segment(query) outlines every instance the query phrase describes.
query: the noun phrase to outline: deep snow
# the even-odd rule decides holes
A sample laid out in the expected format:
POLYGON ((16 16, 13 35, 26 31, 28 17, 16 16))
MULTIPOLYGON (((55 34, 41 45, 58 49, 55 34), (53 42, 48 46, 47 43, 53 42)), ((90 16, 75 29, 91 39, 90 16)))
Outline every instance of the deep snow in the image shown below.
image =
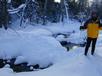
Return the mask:
POLYGON ((16 25, 10 28, 12 28, 16 30, 16 32, 14 30, 10 29, 9 29, 6 31, 2 29, 0 29, 0 58, 7 59, 9 59, 13 57, 17 57, 17 59, 15 63, 16 64, 23 62, 28 62, 30 66, 32 64, 39 63, 41 67, 42 66, 49 65, 47 64, 52 63, 54 64, 50 67, 46 69, 37 71, 29 72, 16 73, 12 71, 13 70, 7 67, 8 66, 7 64, 4 68, 0 69, 0 72, 1 76, 40 76, 79 76, 101 76, 102 74, 102 53, 101 49, 102 43, 102 36, 101 32, 97 43, 97 45, 96 52, 94 56, 90 56, 90 51, 87 57, 83 55, 84 51, 84 48, 76 47, 76 46, 71 49, 70 52, 67 52, 65 48, 61 46, 58 40, 61 40, 65 37, 61 36, 60 37, 56 39, 51 35, 58 33, 66 33, 75 31, 75 33, 71 34, 69 37, 69 39, 64 39, 66 40, 70 40, 76 43, 80 42, 83 37, 85 37, 85 32, 80 32, 79 29, 80 24, 76 22, 72 22, 67 24, 63 24, 61 23, 55 24, 51 24, 51 22, 48 26, 44 26, 38 25, 39 26, 26 25, 26 28, 21 28, 16 25), (15 28, 15 27, 19 27, 16 29, 15 28), (79 35, 82 34, 81 36, 79 35))
MULTIPOLYGON (((63 47, 61 46, 59 42, 52 37, 50 36, 46 36, 36 35, 32 32, 29 33, 19 32, 19 35, 18 35, 13 31, 10 29, 6 30, 8 31, 3 31, 2 29, 1 33, 2 32, 0 40, 1 44, 0 42, 0 58, 5 59, 11 59, 16 57, 17 58, 15 62, 15 64, 19 64, 23 62, 27 62, 29 64, 27 65, 39 64, 41 68, 42 67, 45 67, 47 65, 52 64, 58 60, 60 60, 60 59, 62 56, 63 54, 63 57, 67 55, 66 54, 67 50, 63 47)), ((43 31, 44 32, 46 33, 46 31, 43 31)), ((40 31, 42 32, 42 30, 40 31)))
POLYGON ((97 54, 94 56, 88 55, 87 57, 83 55, 83 50, 85 49, 81 48, 77 48, 79 49, 76 49, 68 53, 70 55, 66 56, 68 57, 62 60, 62 61, 55 64, 51 67, 44 70, 42 70, 34 72, 30 72, 14 73, 11 69, 5 68, 4 68, 0 70, 0 74, 3 76, 9 75, 10 76, 33 76, 31 75, 40 76, 52 76, 52 74, 55 76, 66 76, 70 75, 71 76, 101 76, 102 74, 102 63, 101 65, 102 61, 102 57, 101 56, 97 54))

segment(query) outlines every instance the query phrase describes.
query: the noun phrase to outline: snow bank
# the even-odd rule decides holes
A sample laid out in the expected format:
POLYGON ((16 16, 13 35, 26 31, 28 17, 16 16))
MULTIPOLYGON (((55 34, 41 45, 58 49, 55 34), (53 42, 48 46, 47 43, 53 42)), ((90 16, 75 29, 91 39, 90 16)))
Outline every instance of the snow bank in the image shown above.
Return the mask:
POLYGON ((15 76, 13 74, 13 70, 9 68, 2 68, 1 70, 0 68, 0 72, 1 76, 15 76))
POLYGON ((81 24, 77 22, 70 21, 70 23, 51 23, 50 25, 50 22, 46 28, 47 29, 52 32, 55 33, 66 33, 70 32, 68 33, 75 31, 75 32, 79 31, 79 28, 81 24))
POLYGON ((23 22, 21 27, 18 25, 20 25, 20 21, 18 20, 12 24, 12 28, 13 26, 15 28, 16 26, 16 30, 17 29, 24 31, 33 31, 37 29, 43 29, 49 31, 53 34, 62 33, 70 33, 74 31, 76 32, 79 31, 79 27, 82 25, 78 22, 76 21, 71 21, 68 23, 61 23, 63 22, 59 23, 49 23, 46 25, 36 24, 30 25, 30 24, 25 22, 24 24, 23 22), (20 28, 23 27, 25 28, 20 28), (15 25, 15 24, 16 24, 17 25, 15 25))
POLYGON ((62 41, 67 41, 67 40, 64 35, 58 35, 56 38, 57 40, 61 42, 62 41))
POLYGON ((73 33, 67 38, 68 43, 69 42, 76 43, 77 44, 82 43, 86 41, 87 35, 86 31, 81 31, 73 33))
POLYGON ((31 72, 15 73, 11 73, 13 72, 9 69, 5 69, 4 67, 1 71, 0 69, 0 73, 2 76, 6 76, 8 74, 10 76, 33 76, 31 75, 40 76, 52 76, 52 74, 55 76, 69 76, 67 75, 74 76, 101 76, 102 74, 102 66, 101 62, 102 62, 101 56, 97 55, 93 56, 89 55, 87 57, 83 55, 84 49, 85 48, 79 48, 75 49, 71 49, 73 50, 69 52, 66 58, 65 58, 59 63, 54 64, 53 66, 44 70, 39 71, 35 72, 31 72))
POLYGON ((39 28, 40 29, 35 29, 31 31, 17 31, 23 34, 27 34, 30 35, 28 34, 33 35, 31 34, 35 35, 39 36, 37 35, 42 36, 52 36, 52 33, 49 31, 45 29, 39 28))
MULTIPOLYGON (((9 29, 8 28, 8 32, 4 30, 4 31, 1 32, 0 43, 0 58, 5 59, 9 59, 14 58, 16 57, 17 59, 15 63, 16 64, 23 63, 21 62, 26 62, 29 64, 27 65, 40 64, 40 67, 45 67, 47 65, 52 64, 57 62, 55 61, 58 61, 62 59, 62 55, 63 57, 66 56, 66 49, 61 46, 59 42, 54 39, 53 37, 49 36, 44 36, 36 35, 33 33, 21 33, 23 32, 19 31, 20 32, 16 31, 20 34, 18 35, 13 31, 9 29)), ((47 32, 43 30, 42 30, 42 32, 47 32)), ((37 33, 39 31, 38 29, 37 33)))

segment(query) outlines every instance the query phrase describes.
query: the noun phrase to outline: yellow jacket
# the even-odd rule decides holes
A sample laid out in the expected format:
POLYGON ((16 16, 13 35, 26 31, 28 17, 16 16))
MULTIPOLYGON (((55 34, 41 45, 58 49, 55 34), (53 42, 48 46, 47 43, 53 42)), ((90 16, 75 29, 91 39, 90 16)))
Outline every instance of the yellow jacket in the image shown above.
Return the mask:
POLYGON ((100 29, 98 24, 93 23, 89 23, 87 27, 87 36, 91 38, 97 38, 99 33, 99 31, 100 29))
POLYGON ((85 23, 84 27, 85 27, 86 30, 87 28, 87 36, 91 38, 97 38, 99 34, 99 30, 102 30, 102 27, 100 27, 100 21, 97 20, 96 22, 92 22, 92 20, 89 20, 89 21, 85 23))

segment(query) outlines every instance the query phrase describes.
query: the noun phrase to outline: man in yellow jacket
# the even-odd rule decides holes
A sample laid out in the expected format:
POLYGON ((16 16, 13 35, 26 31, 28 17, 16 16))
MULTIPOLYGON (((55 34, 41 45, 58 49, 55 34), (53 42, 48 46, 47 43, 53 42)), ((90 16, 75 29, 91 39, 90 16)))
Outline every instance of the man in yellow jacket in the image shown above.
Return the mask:
POLYGON ((80 30, 85 29, 87 29, 87 41, 85 49, 85 51, 84 55, 87 56, 87 53, 91 43, 92 43, 91 55, 93 55, 95 50, 95 47, 99 33, 99 31, 101 28, 101 26, 100 21, 96 12, 92 12, 91 17, 90 19, 85 22, 84 26, 80 26, 80 30))

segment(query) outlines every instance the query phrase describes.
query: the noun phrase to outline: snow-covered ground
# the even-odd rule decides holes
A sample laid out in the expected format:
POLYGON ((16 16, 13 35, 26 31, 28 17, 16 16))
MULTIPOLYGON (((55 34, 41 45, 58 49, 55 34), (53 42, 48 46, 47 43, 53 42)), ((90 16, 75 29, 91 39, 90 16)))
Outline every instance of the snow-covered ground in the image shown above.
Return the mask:
MULTIPOLYGON (((36 36, 34 31, 32 32, 27 33, 21 32, 18 33, 18 34, 13 31, 10 29, 6 30, 8 31, 3 30, 5 31, 1 30, 0 45, 0 58, 5 59, 11 59, 16 57, 17 58, 15 62, 15 64, 19 64, 25 62, 26 62, 29 64, 27 65, 40 64, 40 67, 45 67, 47 65, 52 64, 58 60, 60 60, 62 57, 63 54, 63 57, 67 55, 66 54, 67 50, 63 47, 61 45, 56 39, 50 36, 38 35, 36 33, 36 36)), ((47 32, 45 31, 44 31, 45 33, 47 32)), ((41 31, 42 33, 42 30, 41 31)))
MULTIPOLYGON (((69 51, 67 58, 64 58, 62 61, 55 64, 51 67, 44 70, 37 71, 33 72, 26 72, 18 73, 14 73, 11 69, 7 68, 0 69, 0 74, 3 76, 8 76, 6 75, 13 76, 33 76, 31 75, 40 76, 52 76, 52 74, 55 76, 69 76, 67 75, 74 76, 101 76, 102 74, 102 54, 100 55, 98 54, 99 50, 99 48, 96 55, 94 56, 89 55, 88 57, 87 57, 83 55, 83 50, 85 49, 81 48, 79 48, 74 50, 70 52, 69 51)), ((102 53, 101 51, 100 53, 102 53)))
MULTIPOLYGON (((70 40, 75 42, 79 41, 80 43, 82 36, 83 38, 85 33, 84 31, 80 37, 81 31, 80 33, 79 28, 80 24, 76 22, 69 22, 71 23, 67 23, 63 24, 64 23, 52 24, 51 23, 47 26, 43 26, 39 25, 37 26, 27 25, 23 26, 26 28, 18 28, 16 29, 14 28, 19 26, 17 25, 15 25, 6 31, 2 29, 0 29, 0 58, 6 59, 10 59, 15 57, 17 58, 15 64, 18 64, 24 62, 28 62, 28 65, 38 64, 39 63, 41 67, 43 67, 51 63, 53 64, 52 66, 46 69, 37 71, 27 72, 17 73, 13 72, 13 70, 8 67, 3 67, 5 68, 0 69, 0 72, 1 76, 53 76, 75 76, 101 76, 102 74, 102 53, 101 49, 102 43, 102 34, 100 34, 97 45, 96 52, 94 56, 88 55, 87 57, 83 55, 84 51, 84 48, 76 47, 76 46, 71 49, 70 52, 66 52, 68 51, 63 47, 61 45, 57 39, 52 36, 53 34, 60 33, 66 33, 75 31, 75 33, 71 34, 67 40, 70 40)), ((59 41, 61 37, 61 40, 65 37, 61 36, 59 38, 59 41)))

